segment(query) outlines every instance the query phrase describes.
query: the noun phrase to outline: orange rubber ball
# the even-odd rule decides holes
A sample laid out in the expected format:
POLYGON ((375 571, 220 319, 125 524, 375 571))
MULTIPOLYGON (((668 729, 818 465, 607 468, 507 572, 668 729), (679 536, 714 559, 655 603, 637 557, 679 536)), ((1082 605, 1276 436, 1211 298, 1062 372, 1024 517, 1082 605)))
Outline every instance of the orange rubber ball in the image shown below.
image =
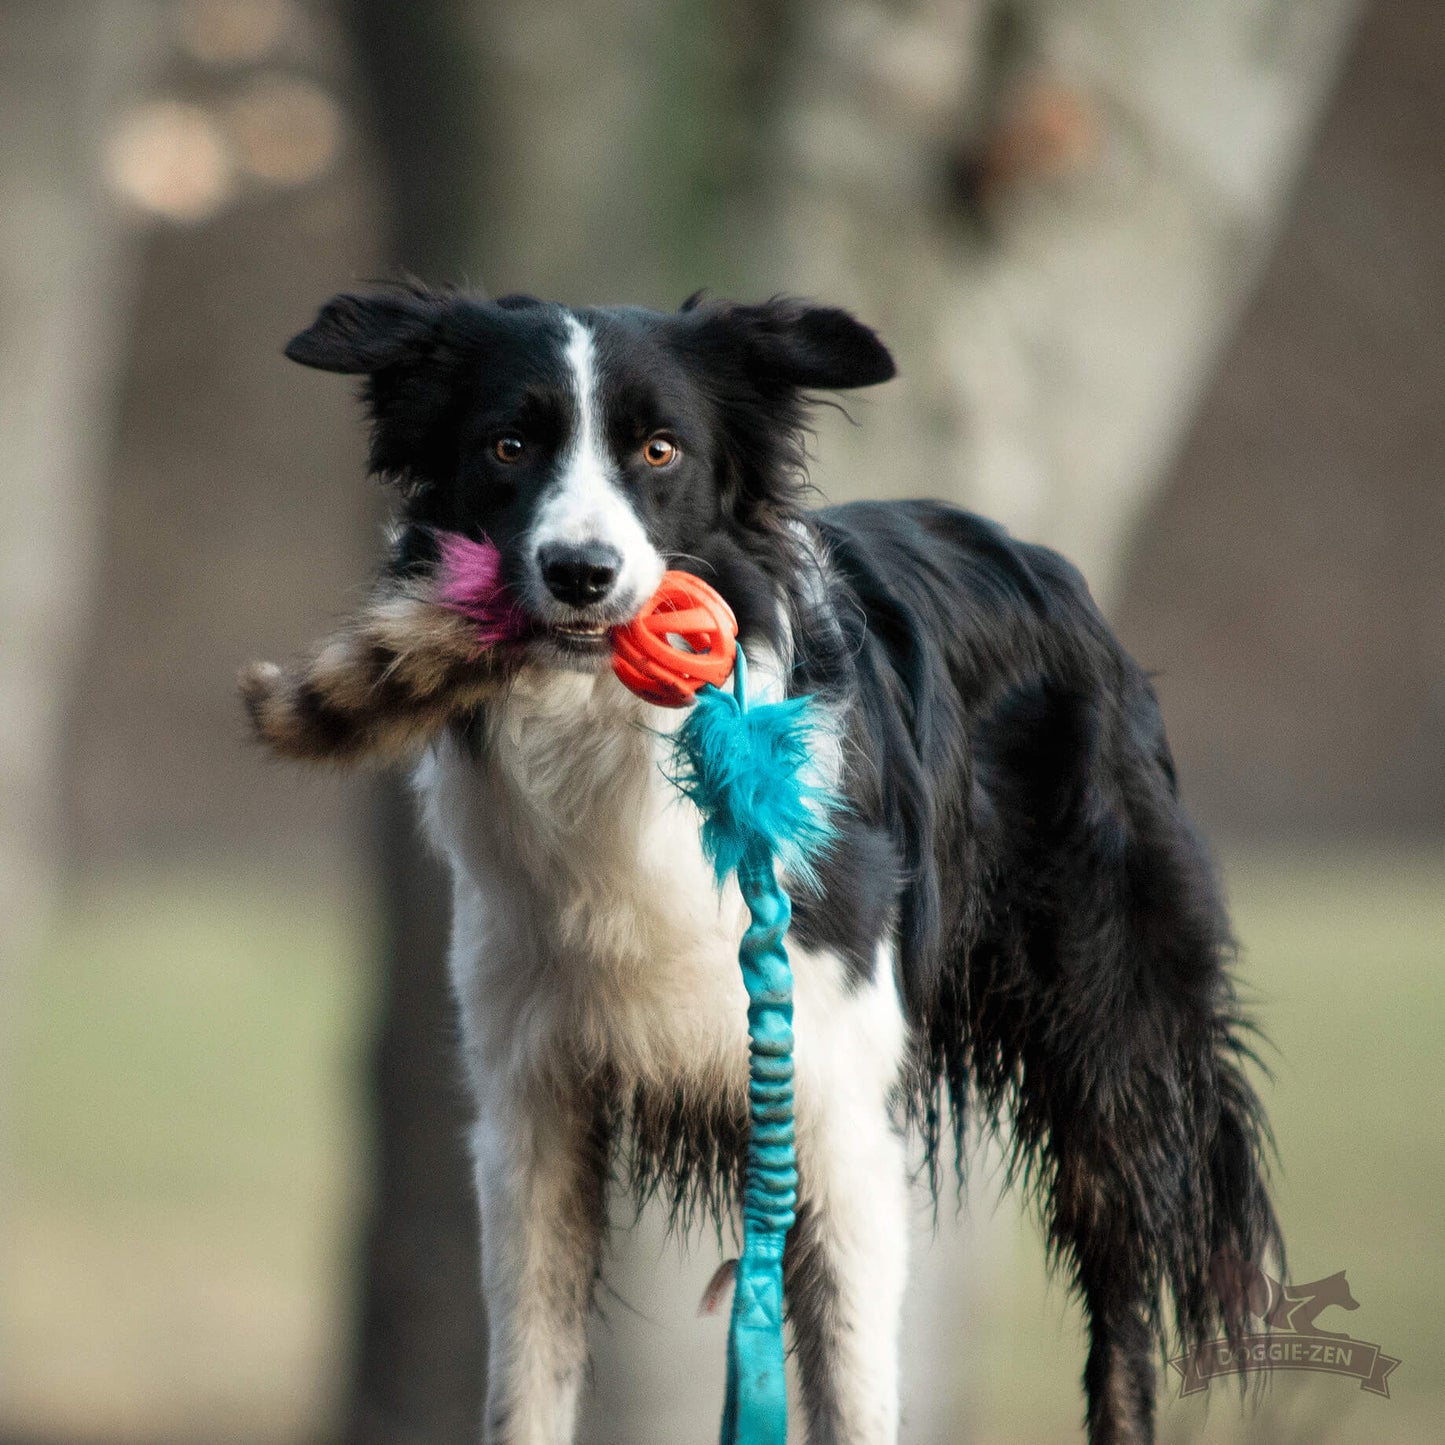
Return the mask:
POLYGON ((612 664, 615 675, 628 689, 658 706, 681 707, 688 705, 703 684, 722 685, 734 666, 738 625, 730 606, 712 586, 688 572, 667 571, 655 592, 632 621, 612 631, 612 664))

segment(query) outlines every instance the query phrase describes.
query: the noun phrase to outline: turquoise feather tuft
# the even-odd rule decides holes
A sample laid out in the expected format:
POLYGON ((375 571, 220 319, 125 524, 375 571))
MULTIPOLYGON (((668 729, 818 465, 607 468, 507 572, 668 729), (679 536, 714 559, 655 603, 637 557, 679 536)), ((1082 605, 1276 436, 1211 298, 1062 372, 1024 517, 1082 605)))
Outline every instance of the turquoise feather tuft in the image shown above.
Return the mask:
POLYGON ((694 707, 676 735, 671 780, 702 812, 702 847, 720 882, 738 868, 752 845, 763 843, 797 882, 815 891, 819 885, 814 862, 825 855, 836 834, 830 815, 841 805, 836 793, 818 779, 812 743, 819 730, 816 706, 809 697, 743 707, 733 695, 707 685, 698 692, 694 707))

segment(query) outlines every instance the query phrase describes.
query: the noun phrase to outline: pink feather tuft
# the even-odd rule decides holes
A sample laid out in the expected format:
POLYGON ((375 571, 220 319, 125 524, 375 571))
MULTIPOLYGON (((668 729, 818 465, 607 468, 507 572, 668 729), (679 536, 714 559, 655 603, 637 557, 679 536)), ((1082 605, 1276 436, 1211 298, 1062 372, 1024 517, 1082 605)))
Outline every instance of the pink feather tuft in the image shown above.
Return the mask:
POLYGON ((479 641, 485 648, 515 640, 530 630, 527 617, 513 602, 501 577, 501 554, 489 540, 477 542, 455 532, 439 532, 441 588, 438 599, 441 604, 467 617, 477 625, 479 641))

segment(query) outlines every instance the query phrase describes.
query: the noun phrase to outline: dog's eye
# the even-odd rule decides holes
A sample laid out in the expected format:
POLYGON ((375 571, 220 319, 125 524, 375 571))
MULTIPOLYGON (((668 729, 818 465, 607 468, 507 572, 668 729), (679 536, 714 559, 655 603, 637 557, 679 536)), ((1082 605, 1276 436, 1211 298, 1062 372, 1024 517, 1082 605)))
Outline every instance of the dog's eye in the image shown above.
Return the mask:
POLYGON ((518 461, 524 452, 524 444, 521 438, 513 434, 507 434, 498 438, 494 445, 494 453, 499 461, 506 463, 512 463, 518 461))
POLYGON ((650 438, 645 444, 643 450, 644 457, 648 464, 655 468, 665 467, 674 462, 679 454, 678 445, 669 437, 661 433, 650 438))

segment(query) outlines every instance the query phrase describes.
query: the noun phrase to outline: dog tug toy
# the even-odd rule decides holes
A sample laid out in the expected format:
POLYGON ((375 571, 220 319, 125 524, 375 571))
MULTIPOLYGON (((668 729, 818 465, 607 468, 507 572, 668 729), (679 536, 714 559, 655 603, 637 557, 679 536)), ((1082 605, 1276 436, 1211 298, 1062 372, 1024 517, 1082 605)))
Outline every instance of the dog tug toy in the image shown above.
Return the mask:
POLYGON ((691 697, 693 710, 675 736, 673 781, 702 814, 702 844, 720 885, 734 872, 751 917, 738 954, 748 998, 750 1129, 743 1200, 744 1236, 730 1320, 722 1445, 786 1445, 782 1261, 787 1232, 794 1223, 797 1185, 793 1107, 792 976, 784 943, 792 908, 774 870, 779 861, 805 884, 817 882, 811 863, 831 840, 830 795, 809 777, 812 709, 806 697, 749 707, 745 655, 735 640, 736 624, 726 603, 709 585, 690 574, 671 572, 636 620, 614 637, 614 670, 623 682, 648 700, 683 705, 691 697), (731 694, 718 688, 730 670, 734 680, 731 694))
MULTIPOLYGON (((739 962, 748 996, 750 1128, 743 1199, 743 1246, 737 1267, 728 1341, 726 1391, 720 1445, 787 1445, 782 1268, 785 1238, 794 1221, 797 1193, 793 1096, 792 974, 784 944, 792 909, 775 873, 779 862, 804 886, 817 885, 813 864, 834 837, 829 815, 837 799, 811 776, 809 742, 816 723, 809 697, 748 706, 746 657, 736 640, 737 623, 727 603, 710 585, 691 574, 671 571, 633 621, 612 633, 614 673, 627 687, 653 704, 693 709, 675 736, 671 780, 702 814, 702 846, 721 887, 733 872, 752 919, 740 943, 739 962), (720 690, 731 672, 732 692, 720 690)), ((443 546, 444 604, 466 612, 492 640, 510 636, 515 623, 498 600, 495 561, 470 555, 479 545, 460 538, 443 546)))

